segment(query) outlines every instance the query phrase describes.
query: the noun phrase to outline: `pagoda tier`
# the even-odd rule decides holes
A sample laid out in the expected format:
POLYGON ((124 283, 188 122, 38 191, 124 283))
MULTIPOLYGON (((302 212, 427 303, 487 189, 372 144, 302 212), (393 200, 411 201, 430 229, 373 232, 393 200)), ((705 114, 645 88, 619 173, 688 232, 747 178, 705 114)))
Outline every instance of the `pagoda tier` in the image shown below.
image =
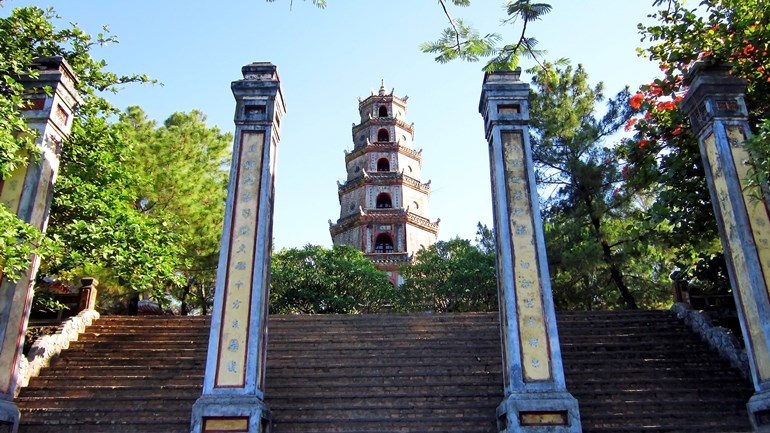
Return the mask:
POLYGON ((388 271, 394 284, 399 284, 397 265, 409 263, 415 252, 436 243, 439 222, 430 222, 428 215, 430 182, 421 182, 422 151, 413 150, 414 125, 406 122, 406 97, 402 98, 386 93, 383 84, 378 93, 359 101, 360 124, 352 126, 353 150, 345 153, 346 181, 338 184, 340 212, 336 225, 330 221, 330 231, 334 244, 348 244, 360 249, 371 259, 378 268, 388 271))

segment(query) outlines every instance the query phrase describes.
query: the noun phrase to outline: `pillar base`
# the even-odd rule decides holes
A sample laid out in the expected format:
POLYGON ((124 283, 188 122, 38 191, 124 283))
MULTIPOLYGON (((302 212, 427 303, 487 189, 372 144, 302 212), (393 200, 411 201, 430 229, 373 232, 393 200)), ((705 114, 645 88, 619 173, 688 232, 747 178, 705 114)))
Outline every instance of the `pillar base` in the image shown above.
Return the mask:
POLYGON ((750 399, 747 404, 750 420, 755 432, 770 433, 770 391, 762 391, 754 394, 750 399))
POLYGON ((12 401, 0 399, 0 433, 17 433, 20 417, 20 413, 18 408, 14 402, 12 401))
POLYGON ((582 429, 577 400, 569 393, 565 391, 559 392, 526 392, 512 393, 497 407, 498 431, 508 433, 581 433, 582 429))
POLYGON ((259 398, 251 396, 236 396, 204 395, 199 398, 193 406, 192 412, 191 433, 221 432, 226 431, 256 433, 269 433, 271 429, 271 412, 267 405, 259 398))

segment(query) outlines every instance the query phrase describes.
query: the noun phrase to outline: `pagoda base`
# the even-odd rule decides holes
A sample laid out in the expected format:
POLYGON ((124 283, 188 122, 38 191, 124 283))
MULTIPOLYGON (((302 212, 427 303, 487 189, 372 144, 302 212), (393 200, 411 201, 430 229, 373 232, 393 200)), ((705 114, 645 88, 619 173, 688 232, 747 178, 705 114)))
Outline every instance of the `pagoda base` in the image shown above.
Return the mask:
POLYGON ((508 433, 581 433, 582 429, 577 400, 569 393, 565 391, 559 392, 518 392, 510 395, 497 407, 498 431, 508 433))
POLYGON ((227 431, 249 433, 269 433, 271 429, 271 412, 267 405, 259 398, 252 396, 238 396, 204 395, 199 398, 193 406, 192 412, 191 433, 210 433, 227 431))

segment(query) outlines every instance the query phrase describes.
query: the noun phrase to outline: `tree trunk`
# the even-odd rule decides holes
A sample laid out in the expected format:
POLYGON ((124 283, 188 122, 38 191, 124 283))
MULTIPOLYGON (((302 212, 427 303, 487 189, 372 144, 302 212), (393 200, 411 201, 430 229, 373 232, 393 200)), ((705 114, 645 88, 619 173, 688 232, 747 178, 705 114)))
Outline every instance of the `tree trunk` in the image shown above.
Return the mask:
POLYGON ((628 309, 637 311, 638 307, 634 298, 624 280, 622 273, 613 260, 611 248, 607 242, 603 237, 601 231, 601 222, 599 218, 595 216, 592 204, 590 198, 586 197, 584 200, 588 211, 589 217, 594 228, 596 237, 602 246, 603 256, 603 260, 609 265, 611 278, 618 289, 628 309))
POLYGON ((186 301, 190 293, 191 288, 189 283, 183 288, 180 309, 180 315, 185 316, 189 314, 187 303, 186 301))

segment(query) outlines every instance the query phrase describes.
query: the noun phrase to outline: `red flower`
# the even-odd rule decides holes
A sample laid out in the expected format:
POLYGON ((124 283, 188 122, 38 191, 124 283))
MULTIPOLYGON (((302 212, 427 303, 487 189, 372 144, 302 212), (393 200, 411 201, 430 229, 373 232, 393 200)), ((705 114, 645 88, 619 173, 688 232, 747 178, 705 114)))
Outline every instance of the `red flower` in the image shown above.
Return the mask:
POLYGON ((644 100, 644 96, 641 92, 637 92, 630 100, 629 103, 631 107, 635 109, 639 109, 641 106, 641 104, 644 100))
POLYGON ((648 143, 648 140, 644 139, 641 139, 639 142, 639 147, 640 149, 644 149, 645 148, 647 143, 648 143))
POLYGON ((627 122, 625 126, 625 131, 629 131, 638 120, 638 118, 633 117, 635 118, 630 118, 627 122))
POLYGON ((663 102, 659 102, 656 107, 658 110, 667 111, 673 110, 676 106, 676 104, 672 101, 665 101, 663 102))

